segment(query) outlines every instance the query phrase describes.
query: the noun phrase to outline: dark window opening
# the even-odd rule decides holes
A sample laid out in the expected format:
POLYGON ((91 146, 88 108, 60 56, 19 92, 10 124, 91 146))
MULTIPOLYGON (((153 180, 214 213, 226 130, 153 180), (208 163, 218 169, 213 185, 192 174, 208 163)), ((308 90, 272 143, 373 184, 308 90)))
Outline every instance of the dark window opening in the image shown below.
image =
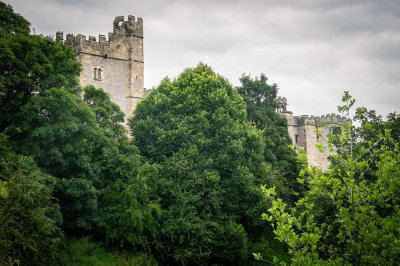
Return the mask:
POLYGON ((94 68, 94 80, 98 79, 97 78, 97 68, 94 68))
POLYGON ((299 135, 295 135, 295 144, 298 145, 299 141, 299 135))

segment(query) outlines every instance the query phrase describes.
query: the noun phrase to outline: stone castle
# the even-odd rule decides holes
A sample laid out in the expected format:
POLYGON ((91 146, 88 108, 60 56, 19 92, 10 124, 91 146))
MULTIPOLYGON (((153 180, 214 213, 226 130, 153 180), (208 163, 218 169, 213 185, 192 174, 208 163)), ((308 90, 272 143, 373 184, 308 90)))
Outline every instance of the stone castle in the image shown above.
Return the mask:
MULTIPOLYGON (((113 33, 108 33, 108 42, 104 35, 99 35, 99 40, 91 36, 87 40, 84 35, 79 34, 75 36, 71 34, 67 34, 65 40, 62 32, 56 32, 56 41, 72 47, 77 54, 79 60, 82 64, 83 68, 80 75, 80 85, 83 87, 87 85, 93 85, 98 88, 103 88, 110 96, 113 102, 118 104, 127 117, 131 115, 136 106, 137 102, 145 96, 144 81, 143 28, 143 21, 140 17, 136 21, 134 16, 128 16, 128 21, 124 21, 124 16, 117 16, 114 21, 113 26, 113 33)), ((278 97, 277 101, 279 105, 278 112, 288 120, 288 128, 289 134, 295 146, 304 148, 308 156, 308 161, 311 165, 315 165, 325 171, 329 165, 328 157, 329 153, 326 149, 322 154, 315 145, 319 143, 327 147, 327 137, 330 132, 332 126, 341 126, 346 120, 342 117, 334 114, 318 117, 304 115, 302 116, 293 116, 292 112, 287 110, 287 98, 278 97), (318 136, 314 130, 318 128, 322 136, 318 136), (330 121, 330 126, 325 125, 322 121, 330 121)))
POLYGON ((124 16, 119 16, 115 18, 113 25, 113 33, 108 33, 108 42, 104 35, 99 35, 98 41, 91 35, 88 39, 83 35, 79 34, 75 36, 71 34, 67 34, 65 40, 62 32, 56 32, 56 41, 72 47, 76 53, 83 68, 80 75, 80 85, 83 87, 89 85, 93 85, 98 88, 103 88, 110 96, 112 101, 118 104, 123 112, 128 116, 132 113, 136 106, 137 102, 145 96, 146 92, 144 88, 143 22, 140 17, 136 21, 134 16, 128 16, 128 21, 124 21, 124 16))
POLYGON ((279 106, 277 111, 288 120, 288 131, 293 143, 297 148, 302 147, 307 154, 308 163, 317 167, 322 170, 327 170, 330 163, 328 159, 330 154, 328 148, 328 135, 331 134, 332 127, 342 127, 346 122, 351 124, 351 121, 344 117, 335 114, 331 114, 320 116, 307 116, 309 115, 293 116, 292 112, 287 110, 287 99, 284 97, 278 97, 277 100, 279 106), (327 148, 321 153, 316 146, 316 144, 320 144, 327 148), (320 133, 320 135, 316 133, 317 128, 320 133))

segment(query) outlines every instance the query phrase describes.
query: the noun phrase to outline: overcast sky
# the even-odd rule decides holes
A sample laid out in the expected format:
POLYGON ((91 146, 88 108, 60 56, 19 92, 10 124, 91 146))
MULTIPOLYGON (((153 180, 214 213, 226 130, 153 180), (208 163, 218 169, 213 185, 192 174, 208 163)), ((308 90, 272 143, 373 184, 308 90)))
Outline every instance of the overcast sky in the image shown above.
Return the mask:
POLYGON ((201 61, 213 67, 216 72, 224 76, 235 86, 239 84, 238 78, 244 73, 250 74, 254 77, 264 73, 269 77, 270 83, 277 83, 280 89, 278 94, 288 99, 289 107, 296 115, 307 114, 319 115, 336 112, 343 92, 347 89, 356 98, 359 106, 364 106, 385 115, 392 111, 400 111, 400 1, 334 0, 300 0, 296 1, 282 0, 278 1, 258 0, 237 1, 219 0, 183 0, 179 1, 151 0, 4 0, 14 7, 15 11, 29 20, 37 33, 50 34, 54 35, 57 30, 64 31, 64 36, 68 33, 98 36, 112 31, 112 24, 115 16, 130 15, 144 18, 144 32, 145 87, 149 89, 158 85, 165 76, 174 78, 187 67, 194 67, 201 61))

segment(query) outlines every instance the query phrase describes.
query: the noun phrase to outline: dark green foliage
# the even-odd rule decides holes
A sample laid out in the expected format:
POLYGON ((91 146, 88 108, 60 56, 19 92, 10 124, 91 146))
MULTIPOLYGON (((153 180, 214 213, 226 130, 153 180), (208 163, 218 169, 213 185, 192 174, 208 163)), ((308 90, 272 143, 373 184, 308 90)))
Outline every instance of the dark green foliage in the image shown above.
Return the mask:
POLYGON ((101 202, 100 211, 104 223, 101 227, 104 231, 107 242, 115 246, 127 249, 131 248, 144 250, 149 253, 151 249, 151 242, 154 238, 157 232, 161 215, 161 211, 159 205, 150 198, 152 194, 149 188, 148 184, 157 173, 157 167, 143 164, 142 159, 138 156, 136 151, 127 156, 122 155, 118 163, 118 168, 114 170, 114 174, 117 178, 109 185, 101 195, 100 202, 101 202))
POLYGON ((5 3, 1 2, 0 3, 0 36, 4 34, 28 34, 30 30, 29 27, 30 27, 30 23, 17 13, 14 13, 13 8, 9 5, 5 3))
POLYGON ((212 249, 215 256, 214 260, 211 262, 218 264, 238 264, 248 259, 248 244, 247 235, 242 225, 229 221, 221 225, 220 225, 215 229, 213 237, 212 249))
POLYGON ((44 173, 36 166, 33 160, 27 157, 15 154, 8 148, 7 141, 4 134, 0 134, 0 264, 11 264, 19 262, 25 265, 36 264, 50 259, 54 256, 62 235, 59 227, 62 221, 59 205, 55 203, 51 194, 55 184, 55 178, 44 173))
POLYGON ((102 90, 96 88, 92 86, 87 86, 84 90, 84 101, 94 112, 96 116, 97 125, 102 128, 109 137, 113 137, 117 140, 126 139, 126 131, 124 127, 121 123, 124 122, 124 113, 120 110, 119 106, 111 101, 109 95, 102 90))
POLYGON ((390 130, 392 138, 397 142, 400 142, 400 115, 395 112, 389 113, 386 121, 383 120, 381 115, 376 114, 376 110, 368 110, 364 107, 358 108, 354 117, 354 121, 358 121, 361 125, 360 127, 354 128, 354 133, 355 137, 363 140, 363 144, 369 141, 375 142, 379 137, 379 134, 384 134, 385 130, 390 130))
POLYGON ((0 111, 0 132, 7 131, 9 126, 18 118, 16 116, 32 95, 44 92, 53 87, 65 87, 76 91, 78 84, 78 76, 81 68, 79 63, 76 59, 76 55, 71 48, 61 44, 57 44, 50 38, 46 38, 29 34, 29 23, 17 14, 14 14, 11 7, 0 2, 1 13, 0 30, 0 111))
POLYGON ((92 105, 88 106, 78 95, 63 88, 52 88, 43 93, 32 96, 19 114, 20 118, 18 124, 19 132, 13 136, 13 140, 19 144, 17 148, 22 153, 33 156, 38 165, 57 178, 56 194, 60 202, 64 216, 64 227, 68 229, 78 229, 91 230, 93 226, 100 224, 100 218, 97 212, 98 208, 98 190, 104 186, 109 171, 109 167, 115 164, 119 155, 118 140, 125 142, 124 127, 117 123, 123 119, 123 115, 115 104, 111 103, 108 96, 102 91, 90 87, 85 89, 88 93, 84 100, 92 105))
POLYGON ((106 249, 106 248, 102 243, 96 242, 86 236, 81 238, 77 238, 67 239, 62 243, 62 247, 55 259, 50 265, 75 265, 90 266, 94 265, 99 266, 128 266, 132 265, 143 266, 147 266, 158 265, 157 261, 149 255, 141 253, 134 254, 124 253, 119 253, 115 251, 106 249))
POLYGON ((147 184, 157 176, 157 166, 148 165, 139 154, 138 149, 128 141, 125 128, 120 123, 124 121, 124 114, 120 110, 119 106, 111 102, 110 98, 104 91, 96 89, 92 86, 87 86, 85 90, 84 101, 95 113, 98 129, 104 141, 95 145, 103 145, 103 152, 90 157, 104 165, 101 170, 103 178, 97 182, 98 190, 99 214, 102 220, 99 227, 110 244, 128 249, 137 248, 150 252, 150 244, 156 231, 161 213, 159 205, 151 198, 152 192, 147 184))
POLYGON ((391 135, 394 140, 398 143, 400 143, 400 114, 398 114, 395 112, 388 114, 387 120, 384 125, 385 129, 390 130, 391 135))
POLYGON ((267 178, 272 178, 271 173, 263 159, 264 145, 261 133, 247 122, 243 101, 235 89, 223 78, 215 74, 210 67, 201 64, 193 69, 188 69, 172 82, 166 79, 143 100, 138 104, 133 117, 129 120, 134 142, 148 160, 160 164, 159 177, 150 184, 159 198, 162 209, 162 222, 156 245, 159 254, 165 261, 183 264, 191 263, 202 264, 209 262, 233 263, 246 256, 247 240, 246 232, 253 232, 253 219, 258 219, 257 206, 264 205, 258 185, 264 183, 267 178))
POLYGON ((248 265, 263 265, 267 264, 268 265, 273 264, 274 258, 275 257, 280 261, 288 263, 290 262, 290 257, 288 253, 288 248, 286 244, 282 243, 275 239, 271 232, 266 235, 261 237, 258 242, 253 243, 250 248, 251 252, 254 254, 260 254, 262 260, 255 260, 250 262, 253 262, 248 265))
POLYGON ((258 129, 262 131, 265 143, 264 154, 265 160, 273 165, 275 171, 279 172, 279 179, 269 180, 268 185, 276 186, 280 196, 292 202, 296 198, 294 194, 298 189, 295 181, 299 170, 296 153, 289 147, 292 143, 291 139, 288 133, 288 127, 286 118, 278 114, 276 110, 278 106, 276 100, 278 88, 276 84, 270 85, 267 82, 267 78, 263 73, 261 76, 253 79, 249 76, 244 75, 240 78, 241 86, 237 87, 239 94, 243 97, 246 108, 248 121, 258 129))
POLYGON ((85 87, 83 98, 78 82, 80 66, 72 49, 61 44, 56 44, 52 39, 29 35, 29 23, 13 11, 11 7, 0 2, 1 15, 0 54, 0 132, 7 132, 13 150, 26 156, 18 155, 3 160, 1 172, 8 171, 6 176, 1 176, 0 194, 2 202, 7 205, 0 205, 3 219, 21 220, 21 224, 32 218, 30 224, 21 226, 21 235, 13 236, 8 226, 1 236, 1 244, 6 251, 1 257, 1 264, 32 256, 32 263, 37 262, 36 258, 46 249, 49 256, 53 254, 61 236, 58 227, 62 225, 67 235, 93 234, 97 237, 104 237, 110 244, 129 249, 133 247, 150 251, 150 244, 156 232, 161 213, 160 207, 152 196, 151 186, 147 186, 157 176, 157 166, 148 165, 138 153, 138 149, 129 142, 123 124, 124 114, 105 92, 91 86, 85 87), (22 212, 16 194, 20 195, 24 191, 28 193, 19 199, 26 205, 27 213, 22 212), (50 202, 55 200, 61 205, 62 217, 60 211, 60 206, 50 202), (30 204, 36 204, 39 212, 30 204), (19 237, 25 237, 26 243, 22 241, 19 237), (16 202, 15 207, 11 205, 12 200, 16 202), (47 228, 39 228, 45 223, 47 228), (42 243, 46 238, 49 243, 42 243), (52 239, 53 234, 59 238, 52 239))

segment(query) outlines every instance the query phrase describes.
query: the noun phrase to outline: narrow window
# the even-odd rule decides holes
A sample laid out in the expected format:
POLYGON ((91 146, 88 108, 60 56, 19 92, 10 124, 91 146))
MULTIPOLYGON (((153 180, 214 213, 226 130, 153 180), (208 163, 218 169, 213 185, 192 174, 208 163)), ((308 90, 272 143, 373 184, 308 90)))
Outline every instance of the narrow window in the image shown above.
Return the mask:
POLYGON ((94 68, 94 80, 98 79, 97 78, 97 68, 94 68))
POLYGON ((299 135, 295 135, 295 144, 298 145, 299 141, 299 135))
POLYGON ((102 70, 100 69, 98 69, 98 80, 101 80, 102 78, 102 70))

